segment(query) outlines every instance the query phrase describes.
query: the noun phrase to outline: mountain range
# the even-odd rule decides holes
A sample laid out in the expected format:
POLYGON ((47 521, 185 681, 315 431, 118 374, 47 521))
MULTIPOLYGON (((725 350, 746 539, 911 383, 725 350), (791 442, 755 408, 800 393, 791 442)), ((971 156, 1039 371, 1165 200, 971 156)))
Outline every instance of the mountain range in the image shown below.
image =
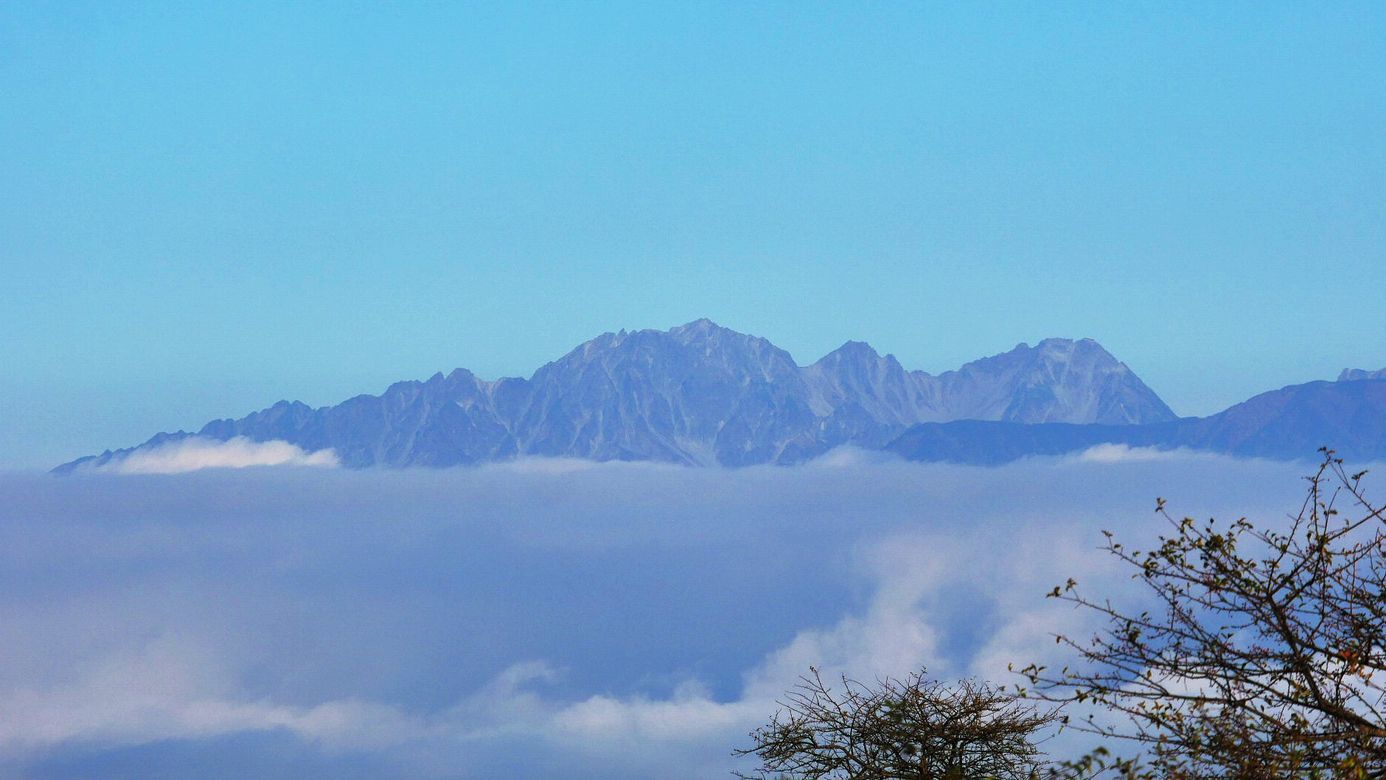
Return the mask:
POLYGON ((842 445, 889 451, 907 459, 993 464, 1031 455, 1058 455, 1105 443, 1161 448, 1183 447, 1245 456, 1307 458, 1326 443, 1353 458, 1386 458, 1386 371, 1345 370, 1337 382, 1314 382, 1265 393, 1207 418, 1180 418, 1124 364, 1091 339, 1045 339, 935 375, 908 369, 862 342, 849 342, 807 367, 765 339, 730 330, 703 319, 667 331, 645 330, 602 334, 524 378, 481 379, 465 369, 392 385, 379 395, 361 395, 321 409, 286 400, 242 418, 210 421, 197 432, 159 433, 141 445, 73 460, 54 469, 60 473, 109 465, 134 453, 187 439, 285 441, 310 452, 331 449, 343 465, 354 468, 466 465, 531 456, 729 466, 800 463, 842 445))

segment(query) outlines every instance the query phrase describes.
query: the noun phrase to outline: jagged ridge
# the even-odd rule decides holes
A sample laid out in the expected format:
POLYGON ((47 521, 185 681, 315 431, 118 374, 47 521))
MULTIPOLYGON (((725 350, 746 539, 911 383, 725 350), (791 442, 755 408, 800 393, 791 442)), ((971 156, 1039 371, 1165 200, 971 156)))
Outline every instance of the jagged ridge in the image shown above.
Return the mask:
MULTIPOLYGON (((212 421, 196 433, 160 434, 141 447, 197 436, 223 441, 240 435, 255 441, 284 440, 310 451, 332 447, 346 466, 444 466, 503 460, 523 455, 734 466, 801 462, 843 443, 880 448, 913 424, 968 419, 1029 423, 1055 422, 1124 425, 1173 420, 1175 415, 1132 371, 1092 340, 1047 339, 937 375, 905 370, 892 355, 881 356, 866 343, 849 342, 806 368, 766 339, 732 331, 702 319, 667 331, 645 330, 602 334, 536 371, 529 379, 482 380, 463 368, 419 382, 399 382, 378 396, 364 395, 322 409, 287 400, 243 418, 212 421)), ((59 467, 60 471, 107 463, 128 454, 133 448, 81 459, 59 467)))

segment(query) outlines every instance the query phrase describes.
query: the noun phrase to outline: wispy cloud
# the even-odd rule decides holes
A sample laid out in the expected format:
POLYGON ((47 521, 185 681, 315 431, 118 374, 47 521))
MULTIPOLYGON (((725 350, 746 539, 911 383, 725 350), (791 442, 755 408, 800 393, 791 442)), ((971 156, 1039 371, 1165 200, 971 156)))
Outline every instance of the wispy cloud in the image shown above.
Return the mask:
POLYGON ((309 706, 293 706, 237 696, 220 658, 213 650, 163 636, 131 653, 107 656, 66 684, 45 690, 18 688, 0 694, 0 710, 7 714, 0 722, 0 751, 36 751, 71 742, 117 745, 161 740, 196 738, 245 731, 285 729, 315 743, 358 750, 391 745, 418 732, 419 725, 390 706, 351 700, 329 701, 309 706))
POLYGON ((97 469, 120 474, 174 474, 214 468, 228 469, 262 466, 336 467, 340 464, 338 458, 332 448, 308 452, 290 443, 279 440, 255 442, 245 437, 237 437, 224 441, 195 437, 138 449, 97 469))
POLYGON ((1182 457, 1199 457, 1189 450, 1169 450, 1150 447, 1134 447, 1124 444, 1103 443, 1089 448, 1073 457, 1082 462, 1093 463, 1115 463, 1166 460, 1182 457))

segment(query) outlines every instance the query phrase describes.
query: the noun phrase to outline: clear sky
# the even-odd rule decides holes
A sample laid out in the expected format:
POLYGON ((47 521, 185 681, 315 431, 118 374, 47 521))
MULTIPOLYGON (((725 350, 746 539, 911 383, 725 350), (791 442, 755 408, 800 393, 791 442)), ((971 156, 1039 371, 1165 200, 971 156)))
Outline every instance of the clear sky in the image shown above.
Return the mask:
POLYGON ((524 374, 592 335, 621 328, 667 327, 700 317, 770 338, 806 364, 848 339, 866 340, 911 367, 934 371, 1049 336, 1094 337, 1127 362, 1181 414, 1207 414, 1262 390, 1386 362, 1386 5, 1360 4, 664 4, 145 4, 5 2, 0 19, 0 466, 40 466, 294 397, 318 405, 463 365, 484 376, 524 374))

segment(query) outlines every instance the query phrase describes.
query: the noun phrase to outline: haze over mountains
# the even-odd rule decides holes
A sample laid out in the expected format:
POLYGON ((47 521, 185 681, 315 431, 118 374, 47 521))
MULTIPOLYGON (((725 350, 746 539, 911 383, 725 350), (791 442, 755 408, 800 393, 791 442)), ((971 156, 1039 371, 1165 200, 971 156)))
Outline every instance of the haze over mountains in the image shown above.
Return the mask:
POLYGON ((345 467, 453 466, 533 456, 731 466, 801 463, 841 445, 887 450, 909 459, 999 463, 1030 455, 1062 454, 1104 443, 1161 448, 1177 447, 1276 458, 1310 457, 1324 444, 1354 458, 1386 457, 1386 371, 1345 370, 1337 382, 1314 382, 1265 393, 1211 417, 1181 419, 1125 365, 1092 340, 1049 339, 976 361, 938 375, 909 370, 862 342, 849 342, 809 366, 799 366, 789 354, 768 341, 700 320, 667 331, 645 330, 602 334, 536 371, 530 378, 481 379, 465 369, 392 385, 380 396, 362 395, 322 409, 287 400, 239 419, 213 420, 196 433, 159 433, 141 446, 79 459, 55 469, 60 472, 118 464, 128 456, 188 440, 286 442, 310 453, 330 449, 345 467))

